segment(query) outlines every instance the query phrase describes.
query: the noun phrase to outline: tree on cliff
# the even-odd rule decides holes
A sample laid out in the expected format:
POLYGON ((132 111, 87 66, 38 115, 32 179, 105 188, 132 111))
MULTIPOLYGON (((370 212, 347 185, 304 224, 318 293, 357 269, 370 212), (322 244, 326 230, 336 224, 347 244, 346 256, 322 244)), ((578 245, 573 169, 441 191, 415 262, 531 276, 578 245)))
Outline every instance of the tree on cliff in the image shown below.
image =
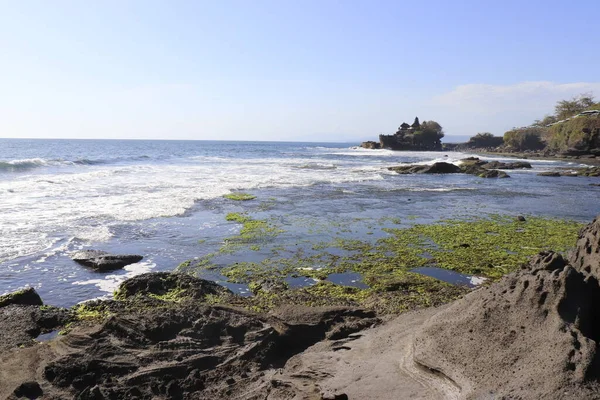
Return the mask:
POLYGON ((558 102, 555 107, 555 115, 558 120, 563 120, 570 117, 580 113, 590 107, 594 105, 594 96, 590 93, 584 93, 569 100, 563 100, 558 102))
POLYGON ((483 148, 496 147, 501 146, 504 142, 503 137, 498 136, 494 136, 494 135, 488 132, 480 133, 472 137, 471 137, 467 143, 467 147, 472 148, 483 148))

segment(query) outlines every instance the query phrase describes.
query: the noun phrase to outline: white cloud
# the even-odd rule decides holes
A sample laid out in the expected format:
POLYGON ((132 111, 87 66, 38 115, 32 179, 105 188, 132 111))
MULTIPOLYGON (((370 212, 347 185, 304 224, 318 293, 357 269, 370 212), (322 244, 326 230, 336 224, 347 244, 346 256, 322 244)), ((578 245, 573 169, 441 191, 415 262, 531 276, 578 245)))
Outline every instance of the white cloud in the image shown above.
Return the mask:
POLYGON ((582 93, 591 92, 600 96, 600 82, 557 83, 545 81, 524 82, 508 85, 473 84, 462 85, 449 92, 434 97, 428 107, 435 111, 437 117, 443 124, 447 132, 451 134, 466 134, 471 135, 478 132, 489 131, 498 135, 515 126, 524 126, 547 114, 551 114, 557 101, 574 97, 582 93))

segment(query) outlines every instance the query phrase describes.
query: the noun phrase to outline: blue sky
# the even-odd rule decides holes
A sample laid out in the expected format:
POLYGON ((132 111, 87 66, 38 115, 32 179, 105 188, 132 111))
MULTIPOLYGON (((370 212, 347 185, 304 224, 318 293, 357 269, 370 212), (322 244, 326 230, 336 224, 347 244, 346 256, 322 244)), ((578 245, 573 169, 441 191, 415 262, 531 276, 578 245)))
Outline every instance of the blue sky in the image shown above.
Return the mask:
POLYGON ((419 116, 421 120, 434 119, 443 125, 447 135, 471 135, 485 130, 499 135, 512 127, 524 125, 552 110, 555 101, 589 91, 600 97, 600 55, 597 32, 600 1, 578 1, 376 1, 224 1, 56 1, 0 0, 0 137, 114 138, 353 141, 373 138, 419 116))

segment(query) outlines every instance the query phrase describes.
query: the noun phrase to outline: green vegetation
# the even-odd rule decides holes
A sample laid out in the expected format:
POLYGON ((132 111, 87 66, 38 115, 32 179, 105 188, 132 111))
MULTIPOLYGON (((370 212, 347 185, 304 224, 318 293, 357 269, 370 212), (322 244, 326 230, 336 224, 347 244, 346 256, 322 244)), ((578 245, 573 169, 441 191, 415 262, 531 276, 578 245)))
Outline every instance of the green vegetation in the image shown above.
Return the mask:
POLYGON ((486 148, 497 147, 503 145, 504 141, 503 137, 495 136, 488 132, 483 133, 479 133, 469 139, 467 143, 467 147, 472 148, 486 148))
MULTIPOLYGON (((548 147, 554 150, 565 150, 570 148, 581 149, 591 149, 600 144, 600 134, 596 133, 600 131, 600 114, 596 116, 577 117, 565 122, 555 124, 548 128, 548 147)), ((600 111, 600 104, 598 108, 600 111)))
POLYGON ((545 132, 545 128, 532 126, 532 127, 519 128, 508 131, 504 134, 503 140, 506 145, 516 150, 522 151, 527 150, 538 150, 542 149, 546 146, 542 140, 542 136, 545 132))
POLYGON ((223 196, 227 199, 237 201, 247 201, 252 200, 256 198, 256 196, 250 194, 238 192, 233 193, 227 194, 223 196))

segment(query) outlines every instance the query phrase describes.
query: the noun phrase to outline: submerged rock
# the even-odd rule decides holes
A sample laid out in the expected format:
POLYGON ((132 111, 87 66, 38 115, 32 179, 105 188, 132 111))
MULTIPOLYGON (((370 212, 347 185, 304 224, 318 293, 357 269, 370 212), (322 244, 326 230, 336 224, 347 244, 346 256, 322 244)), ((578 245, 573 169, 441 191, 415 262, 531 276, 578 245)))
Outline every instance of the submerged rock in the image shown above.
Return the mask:
POLYGON ((562 174, 556 171, 545 171, 547 172, 542 172, 537 174, 538 176, 555 177, 560 177, 561 175, 562 174))
POLYGON ((488 169, 532 169, 531 163, 522 161, 512 162, 506 162, 493 161, 482 164, 482 167, 488 169))
POLYGON ((506 173, 503 171, 493 169, 489 170, 485 169, 483 169, 474 174, 478 176, 478 177, 485 178, 509 178, 510 176, 506 173))
POLYGON ((94 269, 101 272, 106 271, 110 271, 122 268, 128 265, 139 262, 144 258, 140 255, 116 255, 110 254, 104 251, 94 250, 83 250, 72 255, 72 259, 80 264, 94 269))
POLYGON ((600 219, 596 220, 582 231, 576 248, 568 262, 559 254, 551 252, 540 253, 526 268, 505 277, 496 284, 475 291, 456 301, 431 318, 417 335, 414 344, 414 360, 419 364, 444 375, 461 389, 461 396, 472 398, 486 397, 492 392, 496 398, 597 398, 600 393, 598 382, 600 375, 600 355, 598 348, 600 337, 600 309, 596 306, 600 300, 600 286, 597 279, 600 268, 600 219))
POLYGON ((43 305, 43 301, 35 290, 34 288, 29 287, 24 289, 20 290, 4 295, 0 296, 0 307, 4 307, 12 304, 19 305, 43 305))

